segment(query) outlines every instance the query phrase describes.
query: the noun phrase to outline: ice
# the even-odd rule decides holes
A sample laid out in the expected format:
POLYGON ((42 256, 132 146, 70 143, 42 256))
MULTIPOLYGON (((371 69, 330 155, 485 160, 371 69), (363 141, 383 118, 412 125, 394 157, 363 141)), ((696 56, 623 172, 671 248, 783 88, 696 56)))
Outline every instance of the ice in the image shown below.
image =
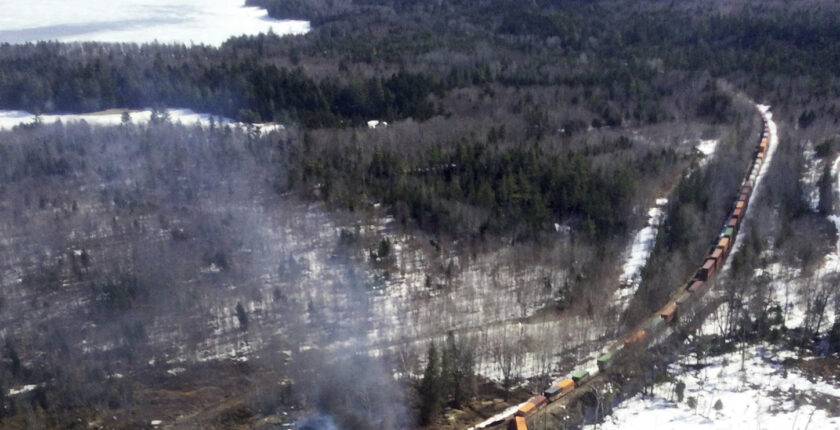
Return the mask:
MULTIPOLYGON (((108 126, 121 124, 123 112, 128 112, 130 121, 134 123, 146 123, 150 121, 152 114, 152 108, 141 110, 133 110, 113 109, 101 112, 77 114, 54 114, 42 115, 38 118, 33 114, 22 111, 0 111, 0 130, 11 128, 18 125, 34 123, 37 119, 44 124, 50 124, 60 120, 65 123, 84 121, 92 125, 108 126)), ((245 124, 235 122, 231 119, 204 113, 197 113, 189 109, 175 108, 166 111, 171 122, 180 122, 185 125, 198 124, 204 126, 208 126, 212 123, 219 125, 245 126, 245 124)), ((252 124, 263 132, 283 129, 283 125, 269 123, 252 124)))
POLYGON ((125 0, 116 4, 108 0, 33 0, 26 2, 0 1, 0 43, 17 44, 45 40, 56 40, 64 42, 90 41, 128 43, 146 43, 150 42, 219 45, 232 36, 251 35, 272 31, 277 35, 307 33, 310 28, 309 21, 277 20, 268 17, 266 10, 254 7, 244 7, 244 0, 125 0))

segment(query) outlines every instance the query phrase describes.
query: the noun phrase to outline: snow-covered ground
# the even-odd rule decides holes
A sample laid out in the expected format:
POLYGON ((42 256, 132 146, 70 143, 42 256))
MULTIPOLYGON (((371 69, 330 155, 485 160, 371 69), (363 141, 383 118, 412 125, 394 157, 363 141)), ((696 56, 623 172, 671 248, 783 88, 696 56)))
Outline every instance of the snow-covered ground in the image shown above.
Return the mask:
MULTIPOLYGON (((150 121, 152 114, 152 109, 126 111, 118 109, 113 109, 107 111, 83 114, 65 114, 41 115, 39 119, 43 124, 49 124, 59 121, 66 123, 84 121, 92 125, 117 125, 121 123, 124 112, 128 112, 130 120, 134 123, 146 123, 150 121)), ((226 118, 203 113, 197 113, 189 109, 176 109, 166 110, 171 122, 180 122, 186 125, 197 124, 208 126, 212 123, 219 125, 245 125, 226 118)), ((23 124, 30 124, 36 122, 36 116, 28 112, 22 111, 0 111, 0 130, 23 124)), ((284 129, 282 125, 274 124, 255 124, 264 132, 280 129, 284 129)))
POLYGON ((637 287, 641 281, 641 273, 654 246, 657 232, 664 218, 664 206, 667 204, 668 200, 664 198, 656 199, 656 205, 648 210, 648 223, 644 228, 637 232, 632 243, 626 252, 627 257, 623 266, 623 272, 619 280, 621 284, 630 288, 622 288, 616 291, 616 300, 625 300, 633 296, 637 287))
POLYGON ((673 428, 686 429, 737 429, 746 428, 769 429, 840 429, 840 419, 813 405, 816 400, 825 397, 840 400, 840 387, 821 380, 811 380, 796 369, 785 369, 781 363, 786 354, 766 346, 747 347, 742 369, 741 351, 704 359, 706 365, 694 371, 695 358, 686 358, 669 366, 668 371, 675 381, 657 384, 653 390, 653 395, 645 397, 639 394, 624 402, 602 423, 585 427, 589 429, 673 428), (676 380, 685 384, 683 401, 679 403, 676 393, 676 380), (689 399, 697 404, 693 407, 689 406, 689 399), (719 408, 714 407, 719 402, 719 408))
POLYGON ((701 140, 696 147, 697 150, 705 156, 700 162, 701 166, 706 164, 710 160, 711 156, 715 151, 720 140, 714 139, 708 140, 701 140))
POLYGON ((63 42, 89 41, 131 43, 147 43, 151 42, 220 45, 231 36, 252 35, 272 31, 276 34, 302 34, 309 31, 310 25, 308 21, 286 20, 276 20, 268 17, 266 10, 254 7, 244 7, 244 0, 125 0, 116 3, 107 0, 31 0, 27 2, 0 1, 0 42, 13 44, 46 40, 57 40, 63 42))

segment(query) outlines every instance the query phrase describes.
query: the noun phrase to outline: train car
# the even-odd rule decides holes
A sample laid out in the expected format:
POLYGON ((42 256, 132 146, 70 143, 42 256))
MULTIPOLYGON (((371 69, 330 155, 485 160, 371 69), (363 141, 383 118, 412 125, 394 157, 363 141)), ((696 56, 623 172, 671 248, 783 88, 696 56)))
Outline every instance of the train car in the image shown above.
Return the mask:
POLYGON ((721 249, 723 253, 723 255, 728 255, 728 254, 730 247, 730 239, 725 237, 721 238, 720 238, 716 247, 717 249, 721 249))
POLYGON ((533 397, 527 402, 523 405, 515 412, 514 416, 526 417, 534 412, 541 407, 548 403, 547 399, 542 395, 538 395, 533 397))
POLYGON ((610 351, 600 356, 597 360, 597 364, 599 371, 605 371, 606 369, 611 363, 615 356, 615 351, 610 351))
POLYGON ((572 376, 572 379, 576 387, 580 386, 582 382, 589 378, 590 374, 588 371, 584 370, 578 370, 580 371, 576 371, 572 376))
POLYGON ((726 226, 724 230, 722 236, 730 238, 730 241, 732 241, 734 237, 734 229, 730 227, 726 226))
POLYGON ((722 250, 720 248, 716 248, 710 255, 710 259, 714 259, 715 261, 715 271, 719 270, 721 267, 724 259, 722 250))
POLYGON ((700 280, 695 280, 688 286, 687 291, 688 291, 692 293, 698 293, 702 291, 704 284, 704 282, 700 280))
POLYGON ((731 216, 727 222, 727 228, 732 228, 734 232, 735 230, 736 232, 739 227, 739 219, 732 217, 731 216))
POLYGON ((514 419, 509 422, 508 429, 511 430, 527 430, 527 427, 525 418, 520 416, 515 416, 514 419))
POLYGON ((574 380, 570 379, 564 379, 544 391, 543 395, 549 402, 553 402, 555 400, 567 394, 575 388, 574 380))
POLYGON ((647 334, 645 330, 639 330, 629 337, 625 339, 624 343, 627 345, 633 344, 641 341, 645 339, 646 335, 647 334))
POLYGON ((654 317, 649 319, 647 324, 646 327, 647 332, 652 333, 656 333, 662 326, 663 328, 663 322, 662 318, 654 317))
MULTIPOLYGON (((740 194, 752 195, 753 187, 751 184, 746 184, 741 187, 740 194)), ((752 181, 747 181, 750 182, 752 181)))
POLYGON ((704 281, 708 281, 709 279, 714 273, 716 269, 716 260, 713 258, 707 258, 703 265, 698 272, 696 276, 698 280, 704 281))
POLYGON ((677 312, 677 306, 676 302, 672 302, 667 305, 663 309, 660 313, 660 317, 667 323, 671 322, 676 318, 677 312))
POLYGON ((768 147, 769 142, 769 138, 768 137, 764 137, 761 141, 759 145, 759 149, 760 153, 766 153, 766 151, 768 147))
POLYGON ((674 299, 674 301, 678 307, 688 306, 692 300, 692 296, 690 292, 685 289, 679 292, 674 299))
POLYGON ((733 218, 737 218, 739 221, 740 223, 743 218, 743 208, 737 208, 733 211, 732 216, 733 218))

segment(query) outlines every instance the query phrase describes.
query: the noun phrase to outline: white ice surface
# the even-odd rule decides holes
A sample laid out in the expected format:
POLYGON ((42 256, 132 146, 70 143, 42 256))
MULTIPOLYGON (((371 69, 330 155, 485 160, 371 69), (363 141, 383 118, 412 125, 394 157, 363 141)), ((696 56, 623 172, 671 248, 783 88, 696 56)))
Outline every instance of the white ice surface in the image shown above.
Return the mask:
POLYGON ((146 43, 150 42, 219 45, 232 36, 251 35, 272 31, 277 35, 307 33, 310 27, 308 21, 276 20, 268 17, 265 9, 244 6, 244 0, 124 0, 117 2, 106 0, 30 0, 25 2, 6 0, 0 0, 0 43, 21 43, 45 40, 57 40, 63 42, 90 41, 127 43, 146 43))
MULTIPOLYGON (((117 125, 121 123, 123 110, 115 109, 104 112, 81 114, 69 114, 41 115, 40 119, 43 124, 51 124, 59 120, 65 123, 84 121, 92 125, 117 125)), ((167 110, 171 122, 180 122, 186 125, 199 124, 203 126, 210 126, 211 120, 218 125, 245 125, 231 120, 232 119, 201 113, 197 113, 189 109, 176 109, 167 110)), ((32 124, 36 119, 35 115, 22 111, 0 111, 0 130, 7 129, 23 124, 32 124)), ((133 123, 146 123, 150 121, 152 110, 146 109, 141 111, 129 111, 130 118, 133 123)), ((271 124, 255 124, 264 132, 283 128, 283 125, 271 124)))
POLYGON ((588 429, 672 429, 832 429, 840 428, 840 418, 829 416, 826 411, 813 406, 811 401, 821 397, 840 399, 840 388, 833 384, 820 380, 813 381, 795 369, 784 371, 781 361, 786 355, 765 346, 753 346, 746 349, 743 371, 740 352, 705 358, 706 366, 699 370, 691 370, 685 366, 695 364, 695 358, 686 358, 668 367, 668 373, 685 384, 684 399, 679 403, 674 393, 675 383, 661 383, 654 387, 652 396, 645 397, 637 395, 619 405, 603 423, 584 427, 588 429), (696 409, 689 408, 687 400, 691 396, 697 401, 696 409), (718 399, 722 406, 719 411, 713 408, 718 399))

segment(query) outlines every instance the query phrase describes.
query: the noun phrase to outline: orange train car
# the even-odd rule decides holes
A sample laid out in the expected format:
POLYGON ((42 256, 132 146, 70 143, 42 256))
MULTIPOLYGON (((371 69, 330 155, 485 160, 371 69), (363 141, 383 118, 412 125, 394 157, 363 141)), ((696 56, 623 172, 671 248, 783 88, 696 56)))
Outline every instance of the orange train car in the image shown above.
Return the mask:
POLYGON ((625 345, 633 344, 642 340, 646 337, 646 333, 645 330, 639 330, 629 337, 624 341, 625 345))
POLYGON ((514 415, 516 416, 525 417, 531 414, 541 407, 548 403, 547 399, 541 395, 537 395, 532 398, 526 403, 518 409, 514 415))
POLYGON ((719 241, 716 248, 721 249, 724 255, 728 254, 728 253, 730 246, 730 240, 728 237, 724 237, 719 239, 719 241))
POLYGON ((525 418, 520 416, 515 416, 514 419, 509 422, 508 430, 527 430, 527 427, 525 418))
POLYGON ((666 323, 670 323, 676 316, 677 310, 677 305, 675 302, 671 302, 661 311, 660 316, 666 323))

